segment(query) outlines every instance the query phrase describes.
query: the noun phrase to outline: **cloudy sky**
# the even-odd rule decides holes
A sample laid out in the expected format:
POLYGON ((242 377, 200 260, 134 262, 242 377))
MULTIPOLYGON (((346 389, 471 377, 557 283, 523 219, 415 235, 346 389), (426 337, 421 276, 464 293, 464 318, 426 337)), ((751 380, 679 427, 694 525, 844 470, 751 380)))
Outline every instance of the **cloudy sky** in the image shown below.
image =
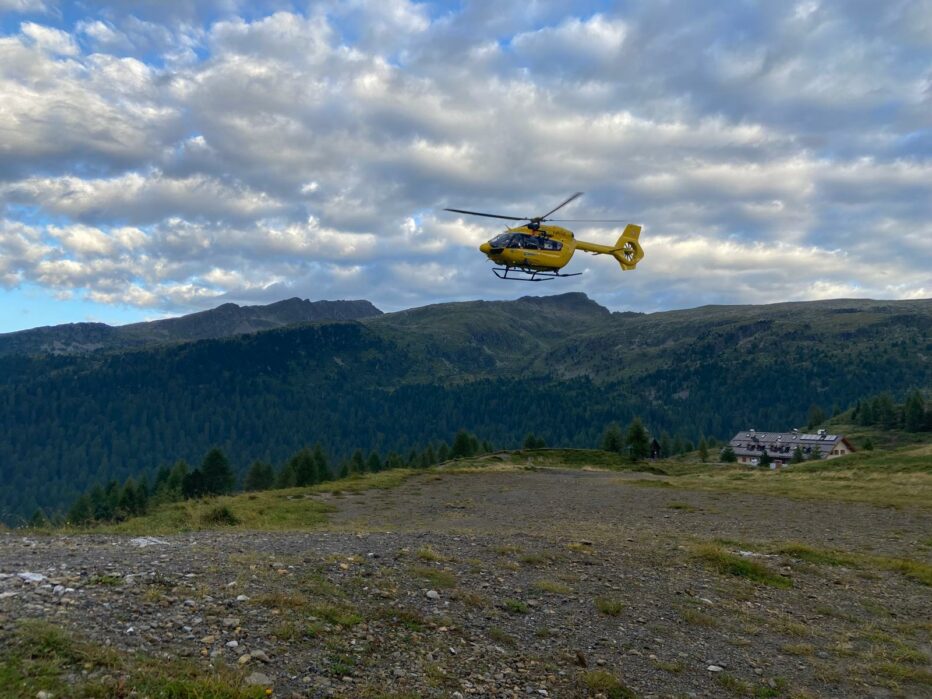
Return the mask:
MULTIPOLYGON (((546 2, 527 0, 416 2, 408 0, 162 2, 158 0, 0 0, 0 332, 38 325, 91 319, 118 323, 198 310, 224 302, 265 303, 294 295, 314 299, 367 298, 386 311, 441 301, 581 290, 612 309, 656 310, 716 303, 754 303, 839 297, 932 298, 932 0, 807 0, 784 2, 658 0, 546 2), (642 224, 646 256, 636 271, 622 274, 614 259, 579 254, 568 269, 584 276, 532 285, 496 281, 476 246, 503 229, 493 220, 465 219, 441 211, 448 206, 522 215, 543 212, 577 189, 587 194, 564 211, 567 218, 620 218, 642 224)), ((578 238, 614 241, 620 226, 578 225, 578 238)))

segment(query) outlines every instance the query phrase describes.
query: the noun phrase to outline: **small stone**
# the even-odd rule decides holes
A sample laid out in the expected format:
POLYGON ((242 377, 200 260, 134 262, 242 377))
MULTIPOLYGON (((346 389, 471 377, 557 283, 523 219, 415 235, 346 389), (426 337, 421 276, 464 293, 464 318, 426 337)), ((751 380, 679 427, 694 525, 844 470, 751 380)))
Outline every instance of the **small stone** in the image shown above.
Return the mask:
POLYGON ((239 602, 246 602, 250 600, 248 596, 244 594, 241 594, 236 597, 236 601, 239 602))
POLYGON ((225 643, 226 647, 233 649, 233 648, 237 648, 239 645, 238 641, 234 640, 232 640, 225 643))
POLYGON ((255 650, 251 652, 251 658, 259 660, 264 663, 270 663, 270 658, 264 651, 260 650, 255 650))
POLYGON ((715 673, 722 672, 724 668, 718 665, 709 665, 707 668, 708 671, 715 673))
POLYGON ((45 690, 39 690, 36 695, 36 699, 53 699, 54 695, 50 692, 45 690))
POLYGON ((404 677, 406 673, 405 672, 402 668, 398 667, 397 667, 393 669, 393 675, 396 677, 404 677))
POLYGON ((252 658, 251 654, 245 654, 240 656, 237 661, 239 665, 245 665, 250 662, 252 658))
POLYGON ((272 685, 272 681, 268 676, 263 673, 257 672, 253 672, 245 679, 246 685, 257 686, 263 686, 267 687, 272 685))
POLYGON ((222 625, 225 627, 235 627, 239 626, 240 620, 237 618, 231 617, 222 619, 222 625))
POLYGON ((433 600, 437 600, 440 598, 440 594, 435 590, 428 590, 426 593, 426 597, 429 599, 433 600))
POLYGON ((217 639, 214 635, 208 635, 201 638, 201 643, 208 645, 215 643, 217 639))

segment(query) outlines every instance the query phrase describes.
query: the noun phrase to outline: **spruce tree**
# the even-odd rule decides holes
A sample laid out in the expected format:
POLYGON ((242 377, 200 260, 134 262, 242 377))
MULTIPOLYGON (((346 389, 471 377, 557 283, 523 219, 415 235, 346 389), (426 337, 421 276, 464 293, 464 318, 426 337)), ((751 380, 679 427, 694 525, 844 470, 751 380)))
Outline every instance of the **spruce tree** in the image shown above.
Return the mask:
POLYGON ((632 461, 638 461, 647 458, 650 452, 650 442, 648 433, 639 417, 635 417, 629 425, 626 437, 625 444, 629 456, 632 461))
POLYGON ((624 447, 624 438, 621 429, 617 423, 613 422, 605 428, 601 442, 601 448, 605 451, 619 453, 624 447))
POLYGON ((460 429, 456 434, 450 451, 450 459, 463 458, 473 456, 477 448, 477 439, 464 429, 460 429))
POLYGON ((822 452, 820 447, 817 445, 813 447, 809 457, 809 460, 813 461, 817 461, 822 459, 822 452))
POLYGON ((809 409, 808 416, 808 429, 812 429, 822 424, 826 418, 824 413, 820 406, 816 404, 812 404, 809 409))
POLYGON ((802 463, 805 459, 805 458, 801 445, 797 444, 793 452, 791 459, 791 463, 794 464, 802 463))
POLYGON ((730 445, 726 445, 722 450, 720 454, 720 461, 726 463, 733 463, 737 461, 737 457, 733 449, 730 445))
POLYGON ((914 390, 907 398, 904 407, 904 430, 912 432, 918 432, 923 430, 926 425, 925 409, 924 402, 921 395, 918 390, 914 390))
POLYGON ((204 493, 209 494, 224 494, 232 491, 235 483, 235 477, 226 456, 219 448, 213 448, 207 453, 200 468, 202 474, 204 493))
POLYGON ((313 456, 316 473, 316 482, 321 483, 331 480, 332 476, 330 472, 328 460, 319 442, 317 443, 314 449, 313 456))
POLYGON ((89 524, 93 518, 93 513, 90 498, 87 494, 83 494, 74 502, 67 515, 66 521, 70 524, 79 526, 89 524))
POLYGON ((699 457, 701 462, 705 463, 708 459, 709 456, 708 447, 705 437, 701 437, 699 444, 699 457))
POLYGON ((350 472, 353 474, 361 474, 365 472, 365 459, 361 450, 362 449, 356 449, 351 457, 350 468, 350 472))
POLYGON ((373 473, 381 471, 383 467, 381 459, 377 452, 373 451, 369 456, 366 463, 366 470, 373 473))
POLYGON ((766 448, 761 454, 759 458, 759 465, 763 467, 769 467, 772 463, 772 459, 768 452, 767 453, 766 448))
POLYGON ((303 448, 292 457, 289 463, 294 474, 294 484, 299 487, 303 487, 313 485, 316 481, 316 470, 312 452, 307 448, 303 448))
POLYGON ((275 477, 273 466, 258 460, 251 464, 244 480, 244 490, 249 491, 261 491, 270 489, 274 485, 275 477))
POLYGON ((296 476, 293 463, 290 460, 284 464, 276 477, 275 486, 279 489, 283 489, 295 487, 296 483, 296 476))
POLYGON ((193 499, 202 497, 209 494, 204 477, 203 473, 199 467, 186 474, 183 480, 181 488, 181 492, 184 499, 193 499))

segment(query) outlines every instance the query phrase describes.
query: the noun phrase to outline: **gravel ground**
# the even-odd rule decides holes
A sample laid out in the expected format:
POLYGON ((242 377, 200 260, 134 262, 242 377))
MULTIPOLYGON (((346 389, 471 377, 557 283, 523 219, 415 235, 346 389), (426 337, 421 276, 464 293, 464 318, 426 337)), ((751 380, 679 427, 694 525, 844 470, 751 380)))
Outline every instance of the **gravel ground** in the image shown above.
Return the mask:
POLYGON ((0 644, 19 618, 43 618, 115 648, 243 667, 243 675, 274 688, 274 696, 571 697, 599 696, 600 673, 611 673, 638 696, 927 696, 932 604, 929 588, 895 571, 810 563, 785 556, 743 555, 771 567, 793 583, 786 588, 763 585, 711 569, 691 553, 696 542, 726 539, 728 550, 741 552, 740 542, 792 540, 839 550, 929 560, 930 517, 927 512, 649 487, 645 475, 551 470, 419 476, 392 490, 324 498, 338 506, 326 531, 299 533, 204 532, 149 539, 109 536, 0 537, 0 644), (907 676, 888 665, 916 672, 907 676))

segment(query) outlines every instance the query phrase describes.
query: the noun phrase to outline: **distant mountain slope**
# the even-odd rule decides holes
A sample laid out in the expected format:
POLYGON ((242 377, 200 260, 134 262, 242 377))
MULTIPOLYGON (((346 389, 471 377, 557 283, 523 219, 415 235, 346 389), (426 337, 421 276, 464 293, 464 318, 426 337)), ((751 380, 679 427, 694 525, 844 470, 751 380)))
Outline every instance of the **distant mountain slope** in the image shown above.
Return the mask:
POLYGON ((381 311, 366 300, 346 301, 311 301, 293 298, 266 305, 241 306, 231 303, 224 304, 216 308, 179 317, 114 327, 99 323, 78 323, 43 327, 0 335, 0 355, 19 354, 80 354, 100 350, 113 350, 135 348, 156 344, 220 338, 267 330, 304 322, 346 320, 358 320, 379 315, 381 311))
POLYGON ((307 443, 323 442, 332 457, 343 458, 354 449, 407 452, 466 428, 501 446, 515 446, 531 431, 560 446, 593 446, 607 423, 641 415, 656 434, 663 430, 694 440, 701 434, 726 438, 740 428, 783 429, 802 425, 813 402, 828 413, 885 390, 899 396, 910 387, 932 387, 932 301, 827 301, 759 306, 718 306, 650 314, 610 313, 580 293, 512 301, 442 304, 356 320, 294 325, 226 338, 177 342, 196 330, 180 328, 170 344, 110 352, 0 356, 0 519, 29 516, 37 505, 54 511, 91 483, 143 473, 180 458, 197 462, 212 445, 223 447, 241 472, 256 458, 279 462, 307 443))

